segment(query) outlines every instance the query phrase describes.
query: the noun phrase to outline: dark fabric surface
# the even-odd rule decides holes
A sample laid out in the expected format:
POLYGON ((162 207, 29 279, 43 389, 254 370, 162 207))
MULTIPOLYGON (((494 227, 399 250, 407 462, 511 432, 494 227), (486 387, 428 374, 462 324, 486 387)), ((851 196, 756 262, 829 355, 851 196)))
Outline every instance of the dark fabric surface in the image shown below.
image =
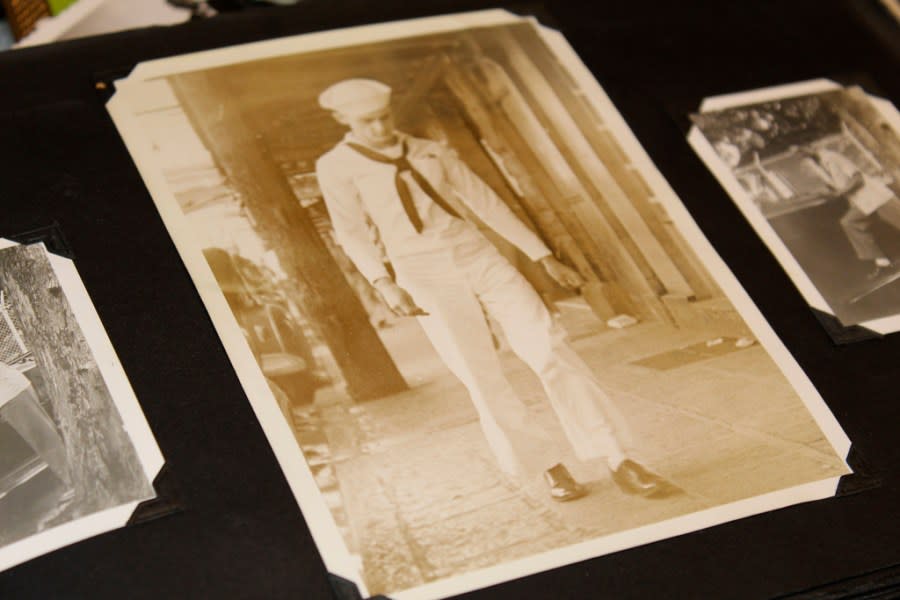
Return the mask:
MULTIPOLYGON (((125 148, 105 110, 94 80, 120 76, 142 60, 286 35, 363 23, 487 7, 478 1, 309 0, 292 9, 259 8, 170 28, 152 28, 0 54, 0 236, 59 224, 178 485, 183 512, 99 536, 0 573, 0 598, 330 598, 328 576, 295 502, 188 275, 125 148)), ((900 101, 900 51, 890 43, 900 31, 878 13, 877 2, 783 1, 756 2, 551 2, 542 11, 560 27, 602 84, 666 178, 812 380, 853 441, 855 450, 881 485, 864 487, 841 497, 773 512, 554 570, 470 594, 466 598, 771 598, 831 586, 807 597, 835 597, 896 582, 900 550, 900 446, 896 442, 900 416, 898 393, 900 334, 836 346, 776 262, 684 140, 687 116, 705 96, 818 77, 863 84, 900 101)))

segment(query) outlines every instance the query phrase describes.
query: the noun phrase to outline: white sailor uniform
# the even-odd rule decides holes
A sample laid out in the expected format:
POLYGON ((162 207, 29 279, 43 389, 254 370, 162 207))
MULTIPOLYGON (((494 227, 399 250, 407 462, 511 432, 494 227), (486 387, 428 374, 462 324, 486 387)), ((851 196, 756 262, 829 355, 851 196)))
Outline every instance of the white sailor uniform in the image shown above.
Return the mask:
MULTIPOLYGON (((368 227, 373 223, 396 274, 396 281, 429 316, 417 317, 439 356, 469 391, 488 442, 502 468, 510 474, 531 474, 560 462, 560 456, 549 435, 535 423, 505 377, 484 316, 485 311, 500 324, 513 351, 538 375, 571 446, 581 460, 604 458, 616 464, 623 456, 613 423, 619 424, 613 407, 588 368, 564 340, 564 335, 531 285, 470 222, 449 213, 427 194, 408 171, 401 173, 422 226, 419 232, 402 204, 395 176, 398 170, 392 164, 370 158, 351 146, 366 146, 351 133, 317 161, 317 176, 339 243, 363 275, 371 282, 387 276, 380 249, 372 242, 368 227)), ((544 243, 514 215, 502 200, 449 149, 439 143, 398 133, 398 144, 388 149, 368 150, 396 160, 407 147, 407 160, 444 199, 455 198, 534 261, 551 254, 544 243)))

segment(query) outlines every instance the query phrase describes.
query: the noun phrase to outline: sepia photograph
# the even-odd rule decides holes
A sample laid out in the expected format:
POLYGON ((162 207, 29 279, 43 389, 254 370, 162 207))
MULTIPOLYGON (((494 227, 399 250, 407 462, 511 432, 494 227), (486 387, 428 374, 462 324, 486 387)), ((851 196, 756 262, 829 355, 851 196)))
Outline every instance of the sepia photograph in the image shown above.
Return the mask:
POLYGON ((125 523, 138 502, 155 497, 151 481, 161 465, 155 446, 146 444, 147 432, 141 430, 132 413, 126 423, 119 405, 128 398, 114 399, 113 394, 123 395, 121 382, 109 380, 98 365, 98 360, 109 360, 105 351, 98 357, 82 330, 83 307, 74 309, 68 298, 79 293, 60 279, 43 245, 10 246, 0 250, 0 570, 39 554, 125 523))
POLYGON ((742 517, 834 495, 850 443, 810 383, 657 172, 605 94, 560 35, 529 20, 493 11, 315 34, 146 63, 121 82, 108 107, 171 233, 290 483, 329 571, 357 584, 363 597, 432 598, 458 593, 742 517))
POLYGON ((801 270, 804 279, 793 278, 813 306, 822 310, 809 296, 819 294, 827 312, 834 315, 843 326, 862 325, 883 333, 897 330, 900 307, 900 139, 891 119, 897 112, 891 107, 884 109, 858 87, 844 88, 828 85, 825 90, 798 94, 795 87, 762 102, 742 103, 738 95, 729 98, 728 107, 692 115, 693 123, 705 142, 706 161, 715 160, 717 169, 738 182, 736 201, 745 213, 750 210, 760 215, 753 225, 771 248, 775 237, 785 252, 776 253, 784 266, 786 253, 796 268, 786 267, 791 274, 801 270))

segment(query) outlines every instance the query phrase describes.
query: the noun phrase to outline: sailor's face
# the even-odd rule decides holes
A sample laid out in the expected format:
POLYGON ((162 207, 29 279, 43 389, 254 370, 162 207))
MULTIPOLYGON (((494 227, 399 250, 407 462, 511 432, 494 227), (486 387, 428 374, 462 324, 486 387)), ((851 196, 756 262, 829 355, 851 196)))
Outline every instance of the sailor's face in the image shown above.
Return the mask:
POLYGON ((351 130, 355 137, 367 145, 377 148, 387 147, 396 143, 396 134, 393 114, 390 105, 372 112, 357 116, 343 116, 342 120, 351 130))

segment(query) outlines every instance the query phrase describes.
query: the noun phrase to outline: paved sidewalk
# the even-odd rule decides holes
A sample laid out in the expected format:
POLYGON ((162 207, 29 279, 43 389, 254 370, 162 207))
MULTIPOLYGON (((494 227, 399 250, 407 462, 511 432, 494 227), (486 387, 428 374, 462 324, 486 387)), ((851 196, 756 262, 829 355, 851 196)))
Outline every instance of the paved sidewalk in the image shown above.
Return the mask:
MULTIPOLYGON (((685 493, 657 501, 626 496, 611 483, 605 465, 579 463, 572 455, 566 459, 572 473, 590 488, 588 497, 565 505, 552 502, 538 477, 521 487, 508 480, 495 466, 464 388, 445 370, 414 321, 401 321, 384 333, 385 341, 413 388, 408 392, 357 406, 325 393, 317 398, 304 448, 310 459, 310 442, 317 433, 323 456, 316 465, 320 481, 353 552, 360 556, 370 593, 389 592, 546 551, 754 495, 844 473, 844 468, 760 345, 726 351, 700 361, 683 352, 684 364, 661 370, 633 363, 665 352, 716 339, 716 332, 679 330, 663 324, 649 323, 612 331, 576 309, 566 311, 563 318, 576 350, 593 368, 632 428, 633 456, 675 482, 685 493)), ((542 423, 564 444, 564 439, 535 375, 506 351, 503 359, 511 382, 542 423)))

